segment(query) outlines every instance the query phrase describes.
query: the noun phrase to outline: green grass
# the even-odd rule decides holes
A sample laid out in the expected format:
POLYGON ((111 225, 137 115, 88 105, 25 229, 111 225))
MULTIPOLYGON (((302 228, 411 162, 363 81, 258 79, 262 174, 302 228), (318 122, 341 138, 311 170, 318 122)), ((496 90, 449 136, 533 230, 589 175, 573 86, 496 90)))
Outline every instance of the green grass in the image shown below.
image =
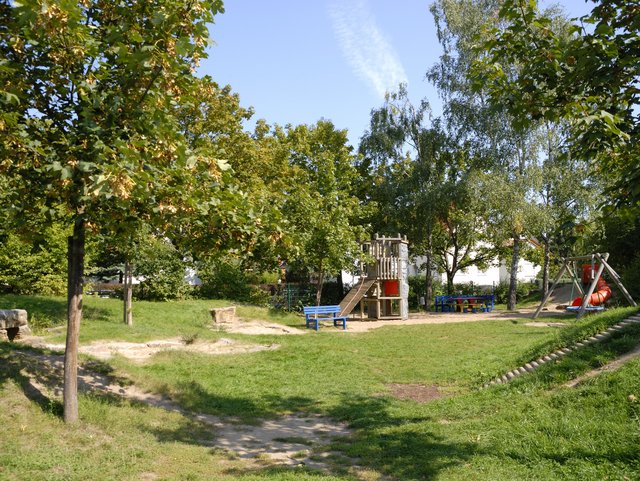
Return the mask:
MULTIPOLYGON (((121 357, 110 362, 116 375, 125 375, 143 387, 168 394, 183 406, 194 411, 237 417, 248 422, 292 412, 317 413, 348 422, 354 431, 353 440, 337 442, 331 447, 356 460, 364 469, 363 479, 377 479, 380 474, 396 480, 507 480, 640 479, 640 403, 629 396, 640 398, 640 360, 632 361, 617 371, 603 374, 573 388, 563 388, 562 383, 635 347, 640 341, 640 328, 633 325, 605 342, 589 346, 503 386, 480 390, 482 383, 558 347, 568 345, 628 316, 634 309, 620 309, 578 320, 567 318, 568 326, 559 330, 525 327, 525 319, 436 325, 390 326, 360 334, 336 332, 329 328, 302 336, 257 336, 223 335, 263 344, 278 343, 280 349, 228 356, 211 356, 179 352, 161 352, 144 364, 134 364, 121 357), (446 397, 425 404, 392 398, 386 386, 390 383, 437 385, 446 397)), ((122 400, 99 396, 81 396, 81 424, 69 428, 59 420, 60 404, 32 396, 26 389, 20 365, 12 354, 17 346, 6 343, 0 344, 0 421, 5 429, 0 434, 0 479, 95 480, 123 479, 204 480, 356 480, 342 460, 328 474, 309 470, 252 466, 213 448, 215 432, 181 415, 122 400)), ((136 303, 132 329, 120 323, 121 304, 116 300, 87 298, 86 318, 82 327, 82 342, 98 339, 145 340, 196 334, 199 340, 220 335, 206 328, 209 308, 229 304, 222 301, 190 301, 171 303, 136 303)), ((57 299, 0 297, 0 307, 26 307, 33 316, 63 320, 64 308, 57 299)), ((296 315, 279 315, 255 307, 239 306, 240 317, 266 319, 299 326, 304 322, 296 315)), ((60 332, 47 335, 58 340, 60 332)))

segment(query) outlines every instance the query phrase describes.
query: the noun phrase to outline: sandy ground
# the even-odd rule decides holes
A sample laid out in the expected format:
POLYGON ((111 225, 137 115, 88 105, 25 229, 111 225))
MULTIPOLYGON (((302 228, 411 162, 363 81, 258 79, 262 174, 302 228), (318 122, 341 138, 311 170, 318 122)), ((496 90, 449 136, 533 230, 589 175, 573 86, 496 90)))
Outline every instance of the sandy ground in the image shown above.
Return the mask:
POLYGON ((521 309, 514 311, 494 311, 487 313, 445 313, 437 312, 411 313, 408 320, 383 320, 379 321, 375 320, 360 320, 356 318, 348 321, 346 331, 333 327, 332 322, 325 322, 321 324, 323 328, 337 332, 353 333, 364 332, 390 325, 397 326, 417 325, 426 324, 439 324, 473 322, 478 322, 490 320, 498 320, 531 319, 533 324, 545 327, 553 327, 548 324, 555 323, 551 320, 557 319, 566 314, 565 310, 556 310, 555 306, 551 305, 542 312, 534 324, 532 317, 536 309, 521 309))
MULTIPOLYGON (((275 344, 264 345, 251 343, 246 343, 223 338, 210 342, 197 340, 191 343, 186 342, 180 337, 139 343, 112 341, 95 341, 88 344, 84 344, 79 347, 79 353, 87 354, 102 360, 106 360, 117 354, 138 362, 143 362, 159 352, 169 350, 179 350, 214 355, 235 354, 277 349, 279 345, 275 344)), ((39 343, 40 347, 56 351, 65 351, 65 344, 55 344, 39 343)))
MULTIPOLYGON (((81 391, 122 397, 186 416, 211 427, 216 439, 209 445, 234 457, 242 458, 263 464, 303 465, 314 469, 327 470, 332 459, 342 459, 348 464, 357 467, 353 461, 336 452, 327 451, 325 446, 335 438, 348 437, 351 433, 346 424, 318 415, 287 415, 263 421, 260 425, 246 425, 233 418, 223 418, 207 414, 188 412, 169 399, 158 394, 145 392, 125 378, 117 378, 94 372, 90 369, 91 363, 81 366, 78 373, 78 386, 81 391)), ((28 395, 33 398, 48 399, 62 397, 63 355, 47 355, 30 352, 12 351, 9 361, 20 366, 20 373, 29 380, 28 395)))

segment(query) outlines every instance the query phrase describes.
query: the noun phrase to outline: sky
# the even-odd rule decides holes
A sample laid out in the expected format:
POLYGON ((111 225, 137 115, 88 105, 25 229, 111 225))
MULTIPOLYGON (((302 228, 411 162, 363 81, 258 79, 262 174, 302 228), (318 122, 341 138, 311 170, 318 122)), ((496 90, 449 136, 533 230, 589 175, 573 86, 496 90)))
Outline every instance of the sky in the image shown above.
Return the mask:
MULTIPOLYGON (((202 62, 199 73, 209 75, 221 85, 229 84, 239 96, 244 107, 254 107, 253 121, 264 118, 269 124, 312 124, 321 119, 331 120, 338 129, 348 129, 350 143, 355 147, 368 127, 371 110, 382 106, 385 92, 396 90, 399 83, 407 83, 410 98, 417 104, 423 97, 429 101, 435 114, 440 114, 441 106, 436 90, 425 80, 425 72, 436 62, 441 53, 432 16, 429 10, 430 0, 225 0, 225 14, 219 14, 209 31, 215 44, 209 51, 209 57, 202 62)), ((563 0, 558 2, 571 18, 590 12, 590 5, 583 0, 563 0)), ((252 121, 246 128, 253 128, 252 121)))

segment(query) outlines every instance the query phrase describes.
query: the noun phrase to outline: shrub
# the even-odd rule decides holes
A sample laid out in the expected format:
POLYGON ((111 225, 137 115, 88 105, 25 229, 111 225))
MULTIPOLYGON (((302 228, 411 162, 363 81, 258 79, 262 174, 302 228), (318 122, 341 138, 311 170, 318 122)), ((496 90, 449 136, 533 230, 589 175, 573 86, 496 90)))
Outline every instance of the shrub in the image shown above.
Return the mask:
MULTIPOLYGON (((426 280, 424 275, 416 275, 408 277, 409 291, 409 296, 408 301, 410 309, 422 308, 419 304, 419 299, 424 296, 426 285, 426 280)), ((432 284, 433 294, 434 297, 444 294, 444 287, 442 283, 439 279, 434 279, 432 284)))
POLYGON ((637 255, 622 272, 621 279, 623 284, 633 298, 637 301, 640 299, 640 255, 637 255))
POLYGON ((183 259, 183 257, 169 241, 152 237, 140 248, 139 258, 134 266, 134 274, 145 279, 133 289, 134 296, 139 299, 163 301, 188 297, 192 289, 185 281, 185 270, 188 266, 183 259))

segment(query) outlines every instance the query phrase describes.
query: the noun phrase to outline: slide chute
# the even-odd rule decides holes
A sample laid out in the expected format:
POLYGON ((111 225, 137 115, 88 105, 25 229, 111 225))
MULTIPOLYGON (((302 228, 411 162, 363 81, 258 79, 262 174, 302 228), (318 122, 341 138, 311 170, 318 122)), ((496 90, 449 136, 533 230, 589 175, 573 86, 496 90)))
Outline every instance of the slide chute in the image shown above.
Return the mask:
MULTIPOLYGON (((604 279, 600 278, 597 282, 595 292, 590 296, 589 300, 588 305, 594 306, 598 306, 610 299, 612 295, 612 291, 610 287, 604 279)), ((583 299, 582 297, 577 297, 572 301, 572 306, 576 307, 580 307, 582 305, 583 299)))

